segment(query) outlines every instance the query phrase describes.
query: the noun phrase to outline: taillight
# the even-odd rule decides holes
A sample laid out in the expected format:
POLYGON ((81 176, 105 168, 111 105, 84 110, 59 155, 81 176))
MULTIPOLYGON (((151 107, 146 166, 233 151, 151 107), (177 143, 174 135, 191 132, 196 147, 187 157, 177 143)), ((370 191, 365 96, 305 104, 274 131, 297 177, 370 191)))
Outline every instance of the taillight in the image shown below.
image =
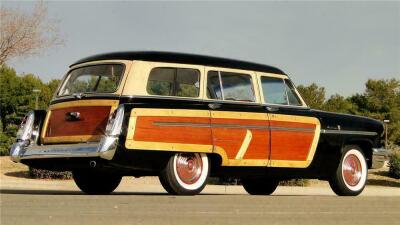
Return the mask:
POLYGON ((120 105, 110 116, 107 124, 105 134, 108 136, 118 136, 121 132, 124 114, 124 106, 122 105, 120 105))
POLYGON ((24 118, 21 123, 21 124, 17 133, 17 141, 30 141, 32 138, 34 130, 34 118, 35 120, 34 112, 32 111, 30 111, 24 118))

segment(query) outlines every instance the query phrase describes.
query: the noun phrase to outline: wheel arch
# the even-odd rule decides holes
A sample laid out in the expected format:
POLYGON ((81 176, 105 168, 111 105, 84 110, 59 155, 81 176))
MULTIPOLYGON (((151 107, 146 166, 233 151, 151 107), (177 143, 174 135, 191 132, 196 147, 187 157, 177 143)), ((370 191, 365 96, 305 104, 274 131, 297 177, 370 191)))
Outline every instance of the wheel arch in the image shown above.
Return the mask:
POLYGON ((222 165, 222 163, 223 159, 221 155, 216 153, 208 153, 207 155, 209 159, 210 165, 210 173, 213 174, 217 172, 220 168, 222 165))

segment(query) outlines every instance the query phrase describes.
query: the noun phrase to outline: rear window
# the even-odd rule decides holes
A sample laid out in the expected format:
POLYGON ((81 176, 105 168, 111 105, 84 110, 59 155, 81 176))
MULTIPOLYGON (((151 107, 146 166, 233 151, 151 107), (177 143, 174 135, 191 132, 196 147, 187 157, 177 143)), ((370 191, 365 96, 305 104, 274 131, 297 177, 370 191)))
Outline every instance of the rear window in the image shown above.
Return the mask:
POLYGON ((66 83, 59 92, 59 96, 63 96, 70 95, 77 93, 110 93, 115 92, 118 87, 124 70, 124 66, 120 64, 105 64, 103 65, 99 65, 87 66, 79 68, 73 70, 68 74, 66 79, 66 83))
POLYGON ((150 73, 147 85, 147 92, 152 95, 172 96, 185 97, 199 97, 200 79, 200 71, 195 69, 181 68, 166 68, 160 67, 158 68, 154 68, 150 73))

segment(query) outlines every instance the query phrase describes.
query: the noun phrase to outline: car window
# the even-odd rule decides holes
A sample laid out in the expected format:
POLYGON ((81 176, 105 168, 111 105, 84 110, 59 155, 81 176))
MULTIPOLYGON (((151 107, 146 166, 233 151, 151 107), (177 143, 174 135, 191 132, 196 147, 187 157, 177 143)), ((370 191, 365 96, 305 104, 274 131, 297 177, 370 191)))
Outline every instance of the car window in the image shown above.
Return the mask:
POLYGON ((264 97, 264 101, 267 103, 289 105, 287 104, 294 105, 301 105, 299 99, 294 90, 293 86, 290 82, 280 78, 270 77, 266 77, 262 76, 261 79, 262 89, 264 97))
POLYGON ((293 85, 289 80, 285 79, 286 88, 288 99, 290 105, 295 105, 299 106, 302 105, 300 100, 298 96, 295 91, 295 89, 293 85))
POLYGON ((255 100, 254 90, 252 84, 252 79, 250 75, 246 74, 226 72, 214 71, 209 71, 207 81, 207 97, 211 99, 229 100, 254 102, 255 100), (222 89, 220 88, 222 84, 222 89))
POLYGON ((147 85, 147 92, 152 95, 176 96, 183 97, 198 97, 200 85, 199 86, 200 72, 194 69, 178 68, 164 68, 160 67, 158 68, 154 68, 150 73, 147 85))
POLYGON ((114 92, 118 86, 123 73, 124 67, 123 65, 110 65, 106 64, 104 65, 96 65, 83 67, 72 70, 66 77, 67 83, 63 87, 60 92, 59 96, 71 95, 77 93, 107 93, 114 92))

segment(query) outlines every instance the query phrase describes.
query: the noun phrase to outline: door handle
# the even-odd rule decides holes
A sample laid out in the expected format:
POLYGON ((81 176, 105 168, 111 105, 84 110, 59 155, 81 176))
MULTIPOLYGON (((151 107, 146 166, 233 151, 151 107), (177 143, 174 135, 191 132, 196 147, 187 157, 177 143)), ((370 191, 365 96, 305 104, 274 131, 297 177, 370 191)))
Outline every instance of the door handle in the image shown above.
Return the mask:
POLYGON ((217 109, 221 107, 221 104, 217 103, 209 103, 208 106, 210 109, 217 109))
POLYGON ((65 119, 67 121, 77 121, 81 119, 80 114, 80 112, 68 112, 67 114, 66 112, 65 119))
POLYGON ((265 109, 270 112, 274 112, 279 110, 279 108, 278 107, 266 106, 265 109))

